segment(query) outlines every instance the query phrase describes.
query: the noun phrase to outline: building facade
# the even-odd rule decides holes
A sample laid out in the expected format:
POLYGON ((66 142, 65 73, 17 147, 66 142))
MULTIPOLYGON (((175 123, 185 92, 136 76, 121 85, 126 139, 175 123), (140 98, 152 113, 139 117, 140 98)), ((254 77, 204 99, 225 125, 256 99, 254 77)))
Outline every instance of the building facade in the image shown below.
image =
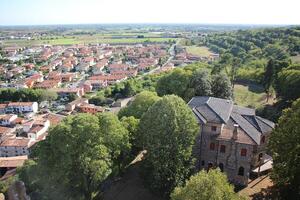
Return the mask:
POLYGON ((197 118, 200 126, 200 132, 196 140, 196 144, 194 149, 194 153, 197 159, 196 167, 200 170, 203 169, 208 170, 211 168, 219 167, 221 171, 226 173, 230 181, 237 185, 247 186, 250 175, 255 169, 267 162, 267 158, 271 158, 266 153, 266 146, 271 132, 274 127, 274 123, 268 120, 255 115, 255 110, 250 108, 240 107, 236 105, 230 100, 222 99, 211 97, 195 97, 187 104, 190 106, 197 118))

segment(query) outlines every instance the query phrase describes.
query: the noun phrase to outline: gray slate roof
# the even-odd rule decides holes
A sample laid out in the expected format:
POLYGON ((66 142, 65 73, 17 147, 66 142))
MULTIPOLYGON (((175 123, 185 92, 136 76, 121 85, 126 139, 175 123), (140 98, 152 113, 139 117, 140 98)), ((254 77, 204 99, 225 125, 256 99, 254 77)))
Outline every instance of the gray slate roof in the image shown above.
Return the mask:
POLYGON ((233 104, 233 101, 229 100, 212 97, 206 97, 200 96, 202 97, 196 97, 192 98, 188 104, 192 109, 195 114, 201 122, 205 124, 208 122, 218 123, 222 123, 226 124, 233 120, 237 124, 238 124, 240 128, 244 130, 249 137, 256 143, 259 144, 261 136, 269 132, 274 128, 275 124, 268 120, 255 115, 255 110, 250 108, 241 107, 233 104))

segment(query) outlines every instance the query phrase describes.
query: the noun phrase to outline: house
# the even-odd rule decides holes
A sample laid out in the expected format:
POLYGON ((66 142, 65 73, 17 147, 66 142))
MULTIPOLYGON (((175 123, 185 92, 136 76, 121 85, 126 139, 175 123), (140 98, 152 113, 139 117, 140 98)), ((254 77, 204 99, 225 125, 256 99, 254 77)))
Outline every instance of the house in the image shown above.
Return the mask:
POLYGON ((77 106, 76 105, 76 109, 80 112, 85 113, 95 114, 99 112, 104 112, 105 109, 104 108, 100 106, 96 106, 93 104, 85 103, 83 103, 81 104, 77 106))
POLYGON ((129 65, 125 64, 110 64, 108 67, 108 68, 110 72, 119 71, 125 71, 129 69, 130 67, 129 65))
POLYGON ((92 70, 93 74, 101 74, 103 73, 102 69, 103 70, 105 66, 107 66, 109 61, 107 60, 109 59, 103 59, 98 62, 97 63, 97 64, 92 67, 92 70))
POLYGON ((123 74, 124 75, 112 75, 108 74, 110 75, 98 75, 89 77, 88 80, 99 80, 106 81, 108 85, 113 84, 120 81, 128 79, 127 78, 127 76, 123 74))
POLYGON ((198 120, 201 130, 196 140, 196 144, 194 149, 194 153, 197 159, 196 167, 200 170, 204 169, 208 170, 213 167, 218 167, 227 174, 229 180, 235 184, 245 186, 248 184, 248 179, 261 167, 267 171, 268 167, 262 167, 265 165, 270 166, 271 157, 266 154, 266 146, 271 133, 274 127, 274 123, 268 120, 255 115, 255 110, 248 108, 238 106, 233 104, 231 100, 222 99, 211 97, 193 97, 188 104, 198 120))
POLYGON ((28 132, 27 135, 28 138, 36 140, 44 139, 45 135, 46 137, 46 132, 47 132, 50 126, 50 121, 46 119, 42 119, 38 120, 35 120, 28 132))
POLYGON ((67 111, 72 111, 78 106, 84 103, 88 103, 88 99, 80 98, 78 99, 77 99, 67 104, 65 108, 66 108, 67 111))
POLYGON ((36 113, 38 112, 38 103, 36 102, 11 102, 7 104, 6 111, 8 113, 27 113, 31 112, 36 113))
POLYGON ((15 138, 9 138, 3 141, 0 145, 0 157, 10 157, 28 155, 29 153, 29 148, 33 145, 33 141, 27 138, 19 137, 15 138))
POLYGON ((0 104, 0 114, 5 114, 6 112, 6 110, 7 104, 0 104))
POLYGON ((84 95, 84 89, 82 88, 57 88, 53 89, 53 91, 57 92, 58 96, 61 98, 69 97, 72 93, 73 94, 79 97, 80 97, 84 95))
POLYGON ((14 125, 14 121, 17 119, 17 115, 13 114, 7 114, 5 115, 0 115, 0 126, 12 126, 14 125))
POLYGON ((105 80, 88 80, 84 82, 84 85, 85 91, 89 91, 89 87, 92 90, 98 90, 102 88, 107 87, 107 81, 105 80))
POLYGON ((14 128, 4 127, 0 126, 0 143, 7 139, 8 138, 15 138, 15 136, 16 128, 14 128))
POLYGON ((41 89, 47 89, 56 88, 60 86, 61 85, 61 81, 60 79, 58 80, 46 80, 40 83, 37 83, 34 87, 34 88, 41 89))

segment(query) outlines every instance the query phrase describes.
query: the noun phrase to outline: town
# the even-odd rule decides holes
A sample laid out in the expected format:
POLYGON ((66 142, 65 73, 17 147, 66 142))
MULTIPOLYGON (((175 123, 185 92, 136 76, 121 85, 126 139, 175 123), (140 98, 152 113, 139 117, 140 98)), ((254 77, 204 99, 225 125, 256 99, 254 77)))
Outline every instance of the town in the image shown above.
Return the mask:
POLYGON ((162 1, 145 4, 135 0, 99 2, 95 0, 75 1, 36 1, 22 1, 0 2, 0 200, 208 200, 247 200, 269 199, 284 200, 300 198, 300 164, 299 159, 300 131, 300 29, 297 17, 288 11, 298 7, 290 1, 290 8, 274 3, 267 5, 255 0, 246 6, 232 1, 224 2, 173 2, 162 1), (249 15, 248 10, 255 10, 257 15, 249 15), (278 18, 279 9, 283 17, 278 18))

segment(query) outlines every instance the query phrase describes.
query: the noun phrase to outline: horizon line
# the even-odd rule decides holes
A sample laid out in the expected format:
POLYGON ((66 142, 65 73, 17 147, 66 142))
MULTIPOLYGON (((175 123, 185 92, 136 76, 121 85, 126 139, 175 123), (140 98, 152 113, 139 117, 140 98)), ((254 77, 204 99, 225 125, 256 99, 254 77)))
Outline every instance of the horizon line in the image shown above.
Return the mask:
POLYGON ((55 24, 57 23, 49 24, 0 24, 0 27, 25 26, 55 26, 74 25, 214 25, 221 26, 219 25, 228 26, 236 26, 234 25, 243 26, 300 26, 300 22, 299 24, 295 24, 291 23, 292 24, 285 23, 280 24, 282 23, 277 24, 259 23, 205 23, 187 22, 105 22, 101 23, 69 23, 55 24))

